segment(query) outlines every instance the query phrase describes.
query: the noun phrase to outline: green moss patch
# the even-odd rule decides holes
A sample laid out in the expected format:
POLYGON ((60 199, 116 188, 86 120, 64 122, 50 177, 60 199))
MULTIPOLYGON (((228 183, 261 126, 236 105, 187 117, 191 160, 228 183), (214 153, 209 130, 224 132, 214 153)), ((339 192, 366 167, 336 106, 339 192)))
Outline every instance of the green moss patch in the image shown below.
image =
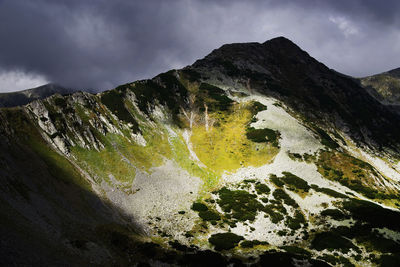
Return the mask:
POLYGON ((274 198, 277 200, 282 201, 287 205, 297 208, 298 206, 297 202, 293 199, 283 190, 278 188, 273 193, 274 198))
POLYGON ((255 115, 259 112, 265 110, 267 110, 267 106, 264 105, 259 102, 255 101, 253 101, 250 107, 250 109, 253 115, 255 115))
POLYGON ((353 199, 350 199, 343 202, 343 209, 349 212, 354 219, 367 223, 371 227, 381 228, 384 227, 391 229, 395 231, 400 231, 400 212, 384 208, 376 204, 369 201, 353 199))
POLYGON ((204 102, 205 104, 206 102, 210 112, 215 111, 225 111, 229 109, 233 103, 234 101, 227 97, 224 90, 218 87, 211 85, 207 83, 201 83, 199 87, 199 91, 196 98, 196 102, 195 104, 201 109, 203 109, 204 102))
POLYGON ((263 210, 269 217, 272 223, 276 224, 283 220, 285 218, 286 214, 286 209, 281 205, 271 204, 264 206, 263 210), (285 215, 285 216, 283 215, 284 213, 285 215))
POLYGON ((196 202, 192 204, 191 209, 198 212, 203 212, 208 210, 208 208, 205 204, 198 202, 196 202))
POLYGON ((340 220, 344 220, 349 218, 350 217, 346 215, 341 211, 337 209, 326 209, 321 212, 320 215, 324 216, 328 216, 332 218, 333 219, 340 221, 340 220))
POLYGON ((315 128, 316 132, 317 132, 321 139, 321 143, 325 146, 331 149, 335 149, 339 147, 339 145, 323 130, 319 128, 315 128))
POLYGON ((312 184, 311 187, 313 189, 317 192, 320 192, 335 198, 348 198, 348 196, 344 194, 338 192, 332 189, 328 188, 322 188, 314 184, 312 184))
POLYGON ((260 183, 255 185, 255 189, 257 193, 257 194, 261 195, 262 194, 267 194, 271 191, 269 187, 267 185, 260 183))
POLYGON ((294 217, 287 216, 285 221, 285 225, 293 231, 295 231, 303 227, 301 226, 307 223, 306 222, 306 221, 303 214, 298 210, 296 210, 294 216, 294 217))
POLYGON ((240 243, 240 247, 245 248, 253 248, 254 246, 261 245, 269 245, 269 243, 265 241, 253 240, 245 240, 240 243))
POLYGON ((294 246, 284 246, 280 247, 280 248, 290 253, 295 254, 310 256, 311 256, 311 253, 307 250, 304 249, 300 247, 294 246))
POLYGON ((205 221, 211 221, 212 224, 216 224, 216 221, 220 220, 221 218, 220 214, 217 212, 213 210, 209 209, 209 207, 202 203, 198 202, 194 202, 191 207, 191 209, 197 212, 198 212, 200 218, 205 221))
POLYGON ((200 211, 199 213, 199 217, 206 221, 215 221, 220 220, 220 215, 216 212, 209 210, 205 210, 207 211, 200 211))
POLYGON ((278 131, 272 130, 267 128, 263 129, 256 129, 252 127, 250 127, 246 129, 246 137, 250 140, 254 142, 260 143, 267 142, 265 143, 270 143, 276 147, 279 147, 279 137, 280 135, 278 131))
POLYGON ((310 187, 306 181, 299 177, 289 172, 282 172, 283 175, 285 175, 281 178, 283 181, 288 187, 288 189, 295 191, 301 190, 305 192, 308 192, 310 188, 310 187))
POLYGON ((319 251, 326 249, 330 250, 331 251, 335 250, 339 250, 345 253, 349 252, 351 248, 352 249, 356 249, 356 248, 353 243, 349 240, 335 233, 331 232, 323 232, 321 233, 317 233, 312 241, 311 246, 313 248, 319 251))
POLYGON ((299 177, 289 172, 282 172, 283 176, 279 177, 273 174, 270 175, 270 181, 276 185, 278 187, 283 187, 285 184, 287 188, 288 189, 297 193, 299 193, 308 192, 311 187, 310 187, 306 181, 299 177))
POLYGON ((242 236, 237 235, 233 233, 220 233, 216 234, 213 234, 208 240, 214 247, 217 251, 226 250, 232 249, 232 248, 236 247, 239 242, 244 239, 242 236))
POLYGON ((271 174, 270 177, 270 181, 276 185, 277 187, 281 187, 284 186, 284 182, 274 174, 271 174))
POLYGON ((216 192, 220 195, 217 202, 221 208, 225 213, 230 213, 232 218, 236 219, 239 221, 244 221, 248 220, 253 222, 255 218, 258 211, 263 209, 263 205, 257 200, 257 196, 253 194, 248 193, 247 191, 241 190, 230 190, 225 187, 216 192))
POLYGON ((292 153, 288 152, 288 155, 292 160, 303 161, 303 156, 301 154, 297 153, 292 153))

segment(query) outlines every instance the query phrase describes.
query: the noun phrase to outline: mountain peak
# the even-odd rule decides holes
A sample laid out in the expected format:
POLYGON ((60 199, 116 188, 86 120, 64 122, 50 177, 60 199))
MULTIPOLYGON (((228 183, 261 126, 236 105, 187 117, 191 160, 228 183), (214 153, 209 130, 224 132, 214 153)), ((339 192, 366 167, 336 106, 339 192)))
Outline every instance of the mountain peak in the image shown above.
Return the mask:
POLYGON ((263 43, 253 42, 224 44, 219 48, 212 51, 209 55, 210 57, 219 56, 230 56, 228 55, 237 56, 247 56, 250 54, 273 54, 277 52, 276 50, 287 52, 305 53, 302 49, 293 42, 285 37, 281 36, 266 41, 263 43))
POLYGON ((274 43, 285 44, 289 44, 297 46, 296 44, 289 39, 283 36, 278 36, 280 37, 276 37, 268 40, 263 43, 263 44, 274 43))
POLYGON ((192 65, 195 67, 204 66, 204 67, 212 65, 219 64, 223 61, 225 62, 229 61, 241 69, 246 68, 253 69, 255 65, 259 70, 260 68, 267 69, 277 65, 296 63, 305 63, 308 65, 319 65, 316 67, 320 68, 321 64, 310 56, 308 53, 303 50, 293 42, 285 37, 280 36, 261 43, 256 42, 242 43, 235 43, 222 45, 220 48, 214 50, 203 59, 199 60, 192 65))
POLYGON ((261 45, 265 46, 263 47, 271 50, 272 49, 277 49, 282 50, 286 52, 290 52, 290 51, 298 53, 306 53, 301 48, 292 41, 285 37, 281 36, 266 41, 261 45))
POLYGON ((334 127, 341 127, 346 124, 347 129, 351 129, 352 134, 361 140, 373 139, 379 143, 384 144, 396 143, 393 136, 384 135, 391 132, 392 124, 387 122, 399 121, 396 115, 389 109, 379 104, 377 100, 372 97, 353 79, 330 69, 326 66, 312 57, 293 42, 284 37, 278 37, 262 43, 241 43, 225 45, 215 50, 203 59, 195 62, 190 68, 199 73, 211 83, 226 85, 227 81, 234 87, 278 98, 293 109, 302 111, 305 117, 313 118, 317 121, 329 121, 333 111, 343 120, 336 119, 334 127), (371 129, 369 137, 359 130, 363 128, 371 129), (319 114, 315 114, 315 110, 319 110, 319 114))

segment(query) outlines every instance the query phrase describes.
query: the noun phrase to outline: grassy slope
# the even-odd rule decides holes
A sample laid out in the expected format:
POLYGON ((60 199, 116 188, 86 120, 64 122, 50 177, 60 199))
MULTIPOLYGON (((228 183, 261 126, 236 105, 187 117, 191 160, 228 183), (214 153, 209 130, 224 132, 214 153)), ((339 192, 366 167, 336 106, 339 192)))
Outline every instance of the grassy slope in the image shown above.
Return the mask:
POLYGON ((210 117, 216 120, 216 125, 212 127, 207 132, 204 125, 195 125, 191 139, 193 144, 194 150, 202 163, 217 173, 221 174, 225 171, 231 172, 236 170, 241 167, 252 166, 260 166, 266 164, 272 160, 279 150, 278 148, 268 143, 259 143, 253 142, 246 137, 246 129, 252 118, 251 103, 246 103, 242 104, 235 104, 229 112, 217 112, 210 114, 210 117))

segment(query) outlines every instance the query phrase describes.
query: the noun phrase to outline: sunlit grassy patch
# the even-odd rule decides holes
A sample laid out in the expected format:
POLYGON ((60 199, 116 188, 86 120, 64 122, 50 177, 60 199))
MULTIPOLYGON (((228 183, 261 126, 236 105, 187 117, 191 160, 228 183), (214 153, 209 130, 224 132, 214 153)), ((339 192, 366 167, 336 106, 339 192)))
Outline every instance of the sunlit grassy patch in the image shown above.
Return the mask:
POLYGON ((180 167, 189 172, 189 174, 198 177, 202 179, 203 183, 202 194, 206 193, 213 190, 218 186, 219 180, 219 176, 210 170, 203 168, 198 165, 198 162, 194 162, 190 157, 190 152, 183 139, 179 134, 175 137, 170 137, 170 141, 172 145, 172 155, 173 159, 177 162, 180 167))
POLYGON ((317 162, 318 170, 323 176, 331 180, 334 180, 367 197, 373 199, 397 199, 398 195, 390 188, 379 185, 377 181, 381 181, 385 178, 378 173, 374 167, 367 163, 344 153, 329 151, 322 151, 317 162))
POLYGON ((246 137, 246 128, 252 117, 252 113, 249 103, 232 105, 232 111, 222 112, 217 112, 209 115, 217 122, 207 132, 204 125, 200 125, 194 126, 191 140, 195 152, 202 163, 217 173, 221 173, 225 171, 231 172, 241 167, 254 166, 260 166, 269 163, 274 157, 278 153, 279 149, 271 144, 267 143, 257 143, 250 140, 246 137))
POLYGON ((149 171, 151 167, 155 167, 161 165, 165 157, 171 157, 171 152, 165 132, 160 132, 157 134, 151 134, 145 135, 146 131, 144 131, 146 142, 146 146, 142 146, 133 142, 129 142, 125 137, 114 134, 108 134, 102 139, 106 147, 100 151, 90 150, 79 147, 71 147, 72 152, 87 169, 98 177, 103 179, 108 180, 109 175, 113 175, 118 181, 131 183, 135 176, 135 170, 138 168, 144 171, 149 171))

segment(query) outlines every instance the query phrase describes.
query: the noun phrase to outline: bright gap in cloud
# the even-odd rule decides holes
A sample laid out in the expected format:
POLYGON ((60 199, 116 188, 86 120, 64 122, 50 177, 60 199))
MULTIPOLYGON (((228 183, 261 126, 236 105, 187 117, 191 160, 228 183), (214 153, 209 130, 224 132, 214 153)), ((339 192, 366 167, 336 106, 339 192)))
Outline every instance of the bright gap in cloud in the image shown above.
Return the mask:
POLYGON ((29 73, 19 70, 14 70, 12 71, 0 71, 0 93, 9 92, 19 91, 21 90, 28 89, 40 86, 50 82, 43 76, 37 74, 29 73))
POLYGON ((350 21, 345 18, 341 16, 330 16, 328 20, 335 24, 337 25, 337 26, 342 32, 345 36, 345 37, 349 37, 349 36, 358 34, 359 32, 356 26, 351 23, 350 21))

